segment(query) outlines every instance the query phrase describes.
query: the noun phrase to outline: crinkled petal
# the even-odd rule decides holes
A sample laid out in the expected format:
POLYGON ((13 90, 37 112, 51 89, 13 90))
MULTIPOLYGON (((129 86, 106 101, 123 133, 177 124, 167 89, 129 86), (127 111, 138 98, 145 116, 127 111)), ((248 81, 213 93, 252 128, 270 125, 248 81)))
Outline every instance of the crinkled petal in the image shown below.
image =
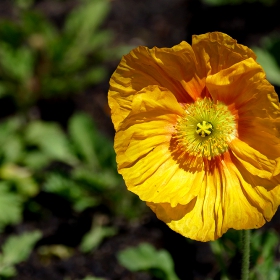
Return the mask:
POLYGON ((116 130, 120 123, 129 113, 131 109, 131 103, 136 93, 149 85, 156 85, 167 88, 177 98, 178 102, 186 103, 191 102, 198 97, 205 86, 201 76, 196 70, 196 60, 191 46, 187 42, 183 42, 171 48, 157 48, 155 47, 151 49, 141 46, 133 50, 127 55, 123 57, 119 65, 110 80, 110 88, 108 97, 111 110, 112 118, 116 130))
POLYGON ((220 163, 216 162, 211 171, 206 173, 198 196, 192 199, 188 205, 178 205, 175 207, 168 203, 147 203, 148 206, 156 213, 157 217, 166 223, 173 230, 189 238, 201 241, 208 241, 217 239, 230 228, 239 230, 257 228, 261 227, 265 222, 270 220, 274 214, 279 204, 279 178, 272 180, 262 179, 249 173, 243 174, 244 167, 239 168, 232 162, 230 153, 225 153, 220 163), (270 185, 270 188, 265 188, 261 185, 265 182, 270 185))
POLYGON ((116 134, 115 141, 115 150, 117 155, 118 171, 122 174, 128 189, 135 193, 143 200, 157 202, 167 202, 174 206, 178 204, 187 204, 199 191, 204 174, 200 163, 194 164, 201 167, 196 169, 189 166, 183 166, 180 161, 176 157, 176 153, 172 151, 171 139, 175 129, 174 127, 178 118, 183 114, 183 110, 172 93, 165 89, 155 86, 146 87, 136 95, 132 103, 132 111, 121 124, 116 134))
MULTIPOLYGON (((275 160, 280 157, 279 119, 280 115, 278 97, 274 90, 273 86, 270 85, 265 78, 265 74, 260 66, 253 59, 249 58, 215 74, 207 77, 206 84, 210 94, 215 102, 221 102, 227 105, 234 115, 235 115, 238 129, 238 138, 243 142, 248 144, 248 147, 259 152, 270 160, 275 160)), ((235 144, 231 144, 231 148, 234 149, 235 144)), ((277 172, 273 174, 279 174, 277 172)))
POLYGON ((233 106, 238 112, 238 119, 244 118, 267 117, 269 116, 273 118, 279 117, 279 104, 277 95, 274 90, 273 86, 266 81, 264 72, 260 65, 255 62, 251 57, 234 65, 213 75, 209 75, 206 80, 206 85, 212 98, 216 102, 221 102, 229 106, 233 106))
POLYGON ((214 74, 224 69, 226 69, 238 62, 251 57, 251 58, 256 59, 256 55, 254 54, 252 50, 247 47, 236 43, 238 42, 226 34, 219 32, 213 32, 200 35, 194 35, 192 39, 192 47, 195 53, 196 57, 199 67, 199 72, 204 73, 204 78, 208 75, 214 74))
POLYGON ((231 151, 236 158, 242 166, 246 169, 252 174, 258 176, 262 178, 270 179, 274 176, 279 175, 279 163, 275 160, 270 159, 258 151, 251 147, 246 143, 237 138, 229 144, 231 151))

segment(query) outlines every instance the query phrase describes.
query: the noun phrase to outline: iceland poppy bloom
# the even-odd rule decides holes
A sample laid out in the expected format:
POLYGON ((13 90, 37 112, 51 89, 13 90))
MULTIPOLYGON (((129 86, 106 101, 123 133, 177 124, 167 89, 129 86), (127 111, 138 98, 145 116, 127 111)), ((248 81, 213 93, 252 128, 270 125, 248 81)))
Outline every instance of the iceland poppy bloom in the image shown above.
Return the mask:
POLYGON ((141 46, 133 50, 123 58, 110 80, 109 103, 116 132, 115 141, 115 148, 119 173, 123 176, 128 189, 136 194, 173 230, 187 237, 202 241, 216 240, 230 228, 239 229, 259 228, 274 215, 280 202, 279 184, 280 178, 279 103, 274 88, 266 79, 264 71, 256 61, 256 57, 252 50, 223 33, 214 32, 192 37, 192 46, 185 42, 170 48, 149 48, 141 46))

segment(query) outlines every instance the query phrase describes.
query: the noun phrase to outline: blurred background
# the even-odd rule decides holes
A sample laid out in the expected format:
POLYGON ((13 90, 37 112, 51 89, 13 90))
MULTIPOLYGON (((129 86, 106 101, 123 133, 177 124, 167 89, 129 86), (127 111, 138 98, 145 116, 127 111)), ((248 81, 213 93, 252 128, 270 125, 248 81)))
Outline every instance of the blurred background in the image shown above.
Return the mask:
MULTIPOLYGON (((274 0, 71 0, 1 0, 0 7, 0 244, 0 279, 33 280, 147 280, 158 279, 173 280, 184 279, 195 280, 240 279, 240 232, 230 231, 217 241, 205 243, 189 240, 172 231, 154 215, 138 197, 128 192, 122 179, 117 173, 113 145, 114 131, 107 102, 108 82, 122 56, 138 45, 165 47, 171 47, 184 40, 190 43, 192 34, 200 34, 212 31, 223 31, 243 44, 253 48, 270 81, 280 94, 280 23, 279 19, 280 3, 274 0)), ((280 256, 279 247, 280 215, 278 212, 271 222, 252 233, 251 279, 280 280, 280 256)))

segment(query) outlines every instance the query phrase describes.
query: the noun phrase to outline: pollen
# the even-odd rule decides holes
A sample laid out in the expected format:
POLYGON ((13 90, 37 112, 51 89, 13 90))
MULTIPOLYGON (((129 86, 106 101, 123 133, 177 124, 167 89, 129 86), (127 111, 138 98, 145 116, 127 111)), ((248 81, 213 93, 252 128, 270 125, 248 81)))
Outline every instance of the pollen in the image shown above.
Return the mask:
POLYGON ((185 113, 178 121, 176 128, 176 132, 175 136, 178 147, 180 150, 192 156, 203 157, 210 159, 222 154, 227 151, 229 143, 237 136, 236 121, 235 117, 224 103, 215 103, 209 98, 204 99, 201 99, 191 104, 186 105, 185 109, 185 113))

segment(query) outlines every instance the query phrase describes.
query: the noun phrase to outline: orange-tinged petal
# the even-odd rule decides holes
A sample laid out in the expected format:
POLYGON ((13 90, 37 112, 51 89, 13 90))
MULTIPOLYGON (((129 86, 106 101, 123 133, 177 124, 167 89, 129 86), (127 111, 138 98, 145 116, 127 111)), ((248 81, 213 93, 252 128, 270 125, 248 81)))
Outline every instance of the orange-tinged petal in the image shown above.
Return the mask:
POLYGON ((272 160, 268 158, 257 150, 256 150, 251 147, 246 143, 236 138, 229 145, 230 148, 233 154, 240 163, 246 169, 252 174, 258 176, 262 178, 270 179, 274 176, 278 175, 279 173, 276 160, 272 160))
MULTIPOLYGON (((278 128, 280 115, 278 98, 273 87, 269 84, 265 78, 265 74, 262 69, 254 60, 250 58, 234 65, 229 68, 218 73, 207 77, 206 84, 210 94, 215 102, 224 102, 230 108, 234 108, 234 112, 238 125, 238 138, 248 145, 248 149, 252 149, 261 152, 255 155, 256 159, 261 154, 270 159, 267 160, 274 160, 280 157, 280 141, 278 128), (269 149, 266 147, 269 142, 269 149)), ((229 145, 234 150, 237 141, 229 145)), ((240 160, 250 161, 246 157, 240 160)), ((259 176, 273 176, 268 174, 266 175, 263 174, 259 176)), ((269 168, 270 172, 274 169, 269 168)), ((276 172, 274 175, 279 174, 276 172)))
POLYGON ((280 175, 275 176, 270 179, 261 178, 258 176, 253 174, 241 164, 240 164, 236 158, 232 157, 232 160, 235 171, 239 179, 242 183, 243 189, 244 194, 250 203, 260 210, 258 211, 262 213, 266 221, 270 221, 277 209, 280 202, 279 190, 280 188, 280 175))
POLYGON ((189 238, 201 241, 208 241, 217 239, 230 228, 239 229, 244 229, 257 228, 261 226, 273 216, 279 204, 279 181, 270 182, 271 189, 269 190, 257 185, 265 179, 249 178, 244 179, 238 168, 232 163, 229 153, 227 153, 221 163, 216 165, 212 170, 205 175, 200 192, 197 197, 192 200, 186 205, 178 205, 174 208, 168 203, 147 203, 148 206, 156 213, 157 217, 166 223, 173 230, 189 238))
POLYGON ((206 85, 212 98, 216 102, 222 102, 228 106, 233 104, 235 109, 238 110, 238 117, 241 118, 267 117, 269 116, 274 117, 279 116, 279 106, 278 99, 273 87, 269 84, 265 78, 265 74, 260 65, 255 62, 251 57, 234 65, 213 75, 209 75, 206 80, 206 85))
POLYGON ((247 47, 237 43, 238 42, 226 34, 219 32, 213 32, 200 35, 194 35, 192 39, 192 47, 195 53, 199 68, 199 72, 204 73, 204 78, 208 75, 214 74, 233 65, 238 62, 251 57, 251 58, 256 59, 256 55, 254 54, 252 50, 247 47))
POLYGON ((132 110, 130 114, 121 124, 115 138, 115 148, 117 156, 118 169, 125 179, 128 189, 139 195, 142 200, 158 202, 166 202, 170 203, 174 206, 179 203, 184 204, 188 203, 198 192, 200 188, 204 173, 201 167, 191 171, 191 167, 183 167, 180 161, 176 159, 176 153, 172 151, 171 140, 178 117, 183 114, 183 110, 176 100, 173 94, 166 90, 155 86, 150 86, 139 92, 134 98, 131 106, 132 110), (182 188, 183 184, 186 187, 182 188))
POLYGON ((133 50, 127 55, 123 57, 118 67, 110 79, 110 88, 108 97, 112 115, 112 119, 116 130, 120 123, 129 113, 131 109, 131 103, 136 93, 149 85, 157 85, 166 88, 171 91, 180 103, 191 102, 200 95, 205 85, 200 76, 196 71, 196 60, 191 46, 187 42, 183 42, 172 48, 155 48, 150 49, 141 46, 133 50))

